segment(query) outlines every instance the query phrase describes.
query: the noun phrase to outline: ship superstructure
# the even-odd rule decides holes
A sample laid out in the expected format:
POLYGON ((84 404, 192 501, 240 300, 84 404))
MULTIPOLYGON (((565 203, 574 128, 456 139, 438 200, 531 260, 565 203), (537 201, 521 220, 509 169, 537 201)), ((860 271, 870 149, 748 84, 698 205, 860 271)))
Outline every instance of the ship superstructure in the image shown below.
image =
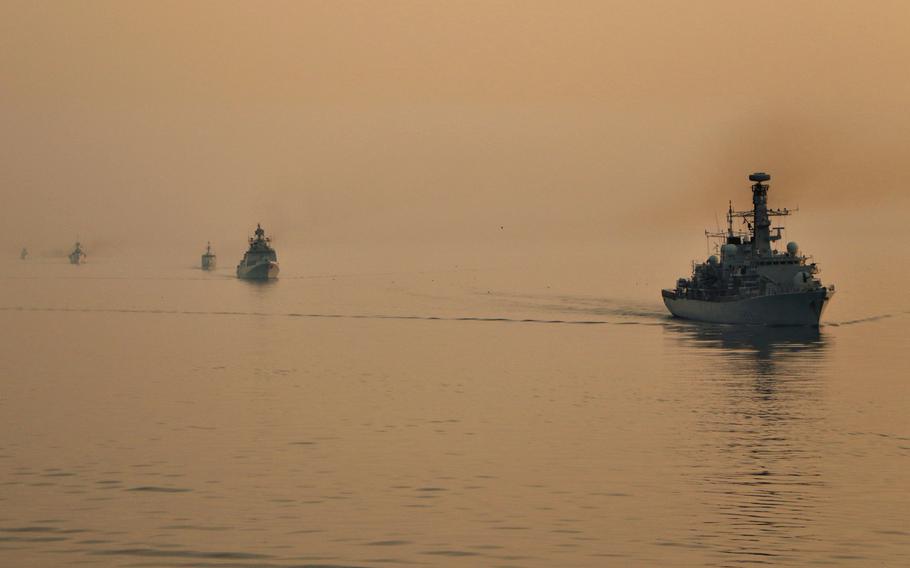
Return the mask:
POLYGON ((253 237, 249 239, 249 247, 237 267, 237 274, 239 278, 263 280, 277 278, 279 271, 276 252, 271 245, 271 239, 265 236, 265 232, 258 223, 253 237))
POLYGON ((769 174, 758 172, 748 176, 752 183, 753 209, 745 211, 735 211, 730 203, 728 210, 726 232, 706 233, 706 237, 722 239, 718 255, 711 255, 705 263, 694 264, 691 277, 679 279, 675 288, 662 290, 663 300, 671 313, 676 317, 719 323, 738 323, 776 325, 818 325, 823 311, 834 292, 834 285, 825 287, 817 277, 819 269, 809 256, 802 255, 796 242, 788 243, 785 251, 774 250, 772 243, 781 239, 782 226, 772 227, 771 219, 792 214, 788 209, 768 209, 767 201, 769 174), (739 218, 748 230, 734 230, 734 222, 739 218))

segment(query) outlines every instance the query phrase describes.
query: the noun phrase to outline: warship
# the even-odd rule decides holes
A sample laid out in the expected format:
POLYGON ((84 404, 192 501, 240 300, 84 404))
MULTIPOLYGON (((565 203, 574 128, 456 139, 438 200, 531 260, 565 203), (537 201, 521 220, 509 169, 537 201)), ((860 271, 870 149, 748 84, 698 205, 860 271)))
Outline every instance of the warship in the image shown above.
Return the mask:
POLYGON ((208 242, 206 251, 201 257, 201 268, 204 270, 214 270, 216 267, 216 261, 217 259, 215 253, 212 251, 210 242, 208 242))
POLYGON ((84 251, 81 246, 80 242, 77 241, 72 252, 68 256, 70 264, 79 265, 85 261, 86 255, 84 251))
POLYGON ((27 248, 23 247, 20 253, 20 258, 21 260, 25 260, 28 258, 29 254, 27 250, 27 248))
POLYGON ((728 324, 753 324, 775 326, 818 326, 824 309, 835 292, 834 285, 824 286, 817 276, 819 269, 809 256, 802 255, 796 242, 788 242, 785 251, 774 250, 772 243, 781 239, 782 226, 771 227, 771 218, 790 215, 793 211, 786 209, 769 209, 767 203, 770 175, 759 171, 748 176, 752 184, 753 210, 735 211, 731 201, 728 208, 726 232, 705 232, 706 237, 720 239, 719 256, 711 254, 705 263, 694 264, 691 278, 679 278, 675 288, 662 290, 663 301, 673 316, 686 319, 728 324), (740 219, 748 230, 733 230, 734 219, 740 219))
POLYGON ((254 238, 249 238, 249 248, 238 265, 236 271, 238 278, 262 280, 277 278, 279 271, 276 252, 271 245, 271 239, 265 236, 265 232, 258 223, 254 238))

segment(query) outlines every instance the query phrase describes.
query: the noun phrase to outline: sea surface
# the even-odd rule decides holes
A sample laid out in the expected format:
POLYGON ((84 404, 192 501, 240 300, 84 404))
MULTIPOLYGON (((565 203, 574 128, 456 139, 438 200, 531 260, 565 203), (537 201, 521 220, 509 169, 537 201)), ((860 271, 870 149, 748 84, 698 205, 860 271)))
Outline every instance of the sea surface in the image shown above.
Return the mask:
POLYGON ((7 262, 0 275, 0 566, 309 567, 830 566, 910 566, 910 314, 905 291, 885 278, 865 279, 845 262, 823 274, 839 283, 838 291, 821 329, 753 329, 693 324, 669 318, 659 300, 660 282, 606 274, 585 278, 597 266, 579 265, 574 277, 535 264, 525 272, 482 262, 443 262, 384 270, 382 261, 312 264, 303 252, 280 251, 283 273, 275 283, 237 281, 227 253, 214 273, 196 269, 197 255, 94 257, 81 267, 56 257, 7 262))

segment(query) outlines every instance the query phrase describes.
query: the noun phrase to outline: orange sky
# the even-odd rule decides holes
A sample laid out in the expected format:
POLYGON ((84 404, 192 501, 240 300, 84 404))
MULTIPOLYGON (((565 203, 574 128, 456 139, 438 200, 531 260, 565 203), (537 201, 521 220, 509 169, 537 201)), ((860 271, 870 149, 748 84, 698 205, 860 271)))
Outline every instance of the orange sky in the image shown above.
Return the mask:
POLYGON ((3 250, 18 251, 19 240, 46 247, 67 246, 76 237, 140 247, 159 242, 175 246, 244 235, 259 219, 287 242, 332 243, 432 241, 481 244, 504 225, 515 242, 601 240, 650 230, 653 224, 697 232, 732 198, 748 207, 747 172, 764 168, 774 175, 772 203, 822 211, 860 205, 889 210, 904 203, 903 163, 910 138, 910 4, 903 2, 264 2, 0 2, 0 221, 10 236, 3 250))

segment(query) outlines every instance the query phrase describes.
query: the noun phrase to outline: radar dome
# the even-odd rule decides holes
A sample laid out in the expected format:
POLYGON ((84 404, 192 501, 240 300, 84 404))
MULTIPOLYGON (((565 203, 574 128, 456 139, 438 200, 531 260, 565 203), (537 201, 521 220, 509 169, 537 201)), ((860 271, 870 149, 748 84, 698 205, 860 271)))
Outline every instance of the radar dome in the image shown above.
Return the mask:
POLYGON ((718 262, 718 257, 715 255, 710 255, 707 260, 708 264, 717 264, 718 262))
POLYGON ((799 247, 797 243, 792 241, 787 244, 787 251, 791 256, 795 256, 798 252, 799 251, 799 247))

